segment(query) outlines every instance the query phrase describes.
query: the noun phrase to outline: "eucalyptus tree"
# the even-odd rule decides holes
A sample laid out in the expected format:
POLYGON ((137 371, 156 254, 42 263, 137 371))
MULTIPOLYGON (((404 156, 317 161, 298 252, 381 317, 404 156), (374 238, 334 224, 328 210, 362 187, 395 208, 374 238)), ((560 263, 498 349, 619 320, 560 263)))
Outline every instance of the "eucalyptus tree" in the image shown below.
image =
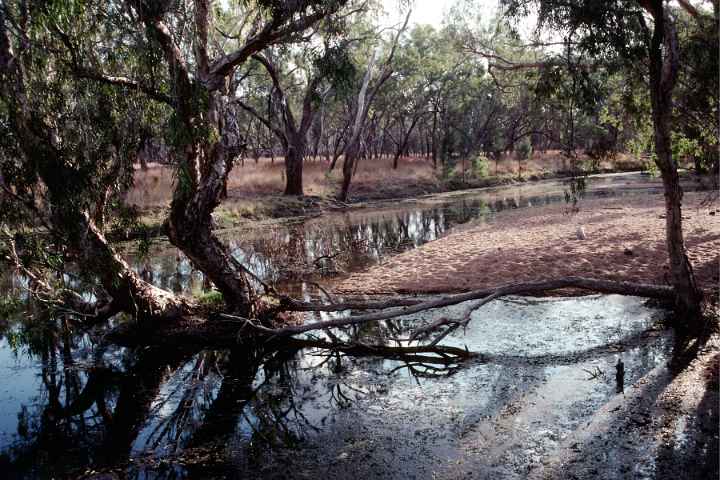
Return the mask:
MULTIPOLYGON (((146 95, 141 92, 145 87, 125 77, 107 76, 102 83, 88 78, 88 72, 79 70, 76 60, 81 55, 89 63, 110 69, 121 59, 112 48, 123 41, 97 21, 97 15, 118 16, 117 4, 94 9, 75 2, 26 2, 22 0, 0 4, 0 155, 2 222, 5 243, 4 256, 30 280, 34 291, 47 299, 58 289, 63 300, 82 312, 108 315, 119 310, 157 318, 173 317, 187 310, 184 301, 142 280, 106 240, 107 214, 118 216, 122 195, 132 183, 132 162, 144 129, 154 119, 145 117, 146 95), (100 289, 92 288, 98 301, 95 306, 70 288, 65 263, 76 262, 81 268, 82 280, 92 285, 99 281, 100 289), (48 270, 63 272, 67 275, 48 276, 48 270), (96 50, 97 44, 106 47, 102 52, 96 50), (100 304, 108 294, 108 302, 100 304)), ((155 96, 165 99, 165 93, 153 92, 155 96)))
POLYGON ((39 194, 51 208, 49 214, 35 216, 61 235, 60 244, 79 258, 81 267, 97 275, 120 308, 139 311, 147 315, 175 315, 186 308, 185 302, 140 280, 105 241, 100 220, 112 196, 127 186, 131 177, 127 149, 137 152, 131 113, 153 111, 129 102, 152 102, 160 107, 167 122, 167 133, 174 152, 177 176, 167 227, 170 240, 216 285, 230 308, 243 314, 255 314, 257 305, 249 273, 213 233, 211 214, 222 198, 233 162, 244 151, 243 131, 230 100, 244 79, 239 67, 268 47, 301 41, 319 21, 343 7, 344 0, 267 1, 214 4, 208 0, 169 2, 134 0, 104 4, 64 1, 39 3, 19 1, 2 5, 1 55, 3 135, 3 173, 5 192, 12 200, 32 210, 39 194))
POLYGON ((396 32, 386 47, 386 56, 377 67, 377 77, 375 78, 375 73, 377 57, 382 54, 378 46, 371 50, 365 71, 357 86, 357 95, 353 103, 351 118, 349 125, 348 136, 343 149, 343 179, 338 197, 342 202, 348 199, 350 185, 361 150, 361 143, 368 121, 368 116, 376 96, 393 74, 393 62, 398 45, 400 37, 406 29, 410 18, 411 11, 409 9, 403 24, 396 32))
MULTIPOLYGON (((652 116, 655 161, 663 179, 666 204, 666 240, 669 256, 669 280, 675 291, 677 310, 691 319, 699 318, 701 311, 702 294, 696 283, 692 267, 686 252, 683 234, 681 205, 683 193, 679 181, 677 159, 673 157, 672 134, 673 92, 677 83, 681 61, 676 19, 677 11, 662 0, 644 0, 640 1, 622 0, 609 1, 585 0, 574 2, 547 0, 504 0, 509 16, 523 17, 533 11, 537 13, 540 27, 550 27, 576 44, 576 50, 593 60, 643 62, 647 69, 645 73, 648 84, 652 116)), ((687 2, 680 2, 681 7, 697 16, 704 15, 687 2)))
POLYGON ((673 145, 674 153, 679 156, 686 155, 692 158, 698 172, 711 171, 717 176, 720 163, 720 116, 718 112, 720 105, 720 88, 718 88, 718 73, 720 69, 720 41, 720 3, 716 0, 712 4, 712 14, 694 9, 685 9, 677 12, 680 61, 678 71, 677 93, 675 97, 673 115, 674 130, 673 145))
POLYGON ((396 147, 393 159, 393 169, 397 169, 400 156, 406 153, 410 139, 419 123, 433 112, 430 100, 434 93, 433 87, 442 77, 444 73, 433 68, 433 62, 437 60, 434 50, 436 39, 436 32, 432 26, 417 26, 411 30, 407 39, 403 39, 396 60, 396 77, 393 90, 387 92, 388 96, 393 97, 382 107, 392 110, 393 124, 397 127, 395 135, 389 135, 396 147))
MULTIPOLYGON (((236 101, 240 106, 260 121, 277 137, 285 152, 286 187, 284 194, 289 195, 303 195, 303 168, 304 158, 307 152, 309 130, 315 123, 315 118, 332 88, 342 89, 348 78, 354 74, 354 67, 348 56, 345 42, 338 38, 337 24, 325 30, 330 30, 321 46, 305 48, 294 52, 285 52, 276 58, 272 55, 254 54, 253 58, 262 65, 269 75, 273 87, 270 94, 269 111, 266 115, 243 100, 236 101)), ((358 9, 354 14, 359 13, 363 9, 358 9)))
POLYGON ((344 6, 344 0, 320 0, 232 2, 226 6, 214 5, 208 0, 173 2, 152 2, 140 0, 127 0, 127 28, 145 32, 149 54, 162 58, 166 69, 163 82, 173 112, 171 118, 177 162, 177 180, 168 221, 168 232, 171 242, 185 253, 197 269, 201 270, 221 292, 227 305, 241 314, 256 313, 257 308, 250 273, 212 232, 212 213, 219 203, 234 161, 244 148, 242 141, 229 125, 236 112, 228 103, 242 79, 239 67, 268 47, 300 41, 321 20, 344 6))

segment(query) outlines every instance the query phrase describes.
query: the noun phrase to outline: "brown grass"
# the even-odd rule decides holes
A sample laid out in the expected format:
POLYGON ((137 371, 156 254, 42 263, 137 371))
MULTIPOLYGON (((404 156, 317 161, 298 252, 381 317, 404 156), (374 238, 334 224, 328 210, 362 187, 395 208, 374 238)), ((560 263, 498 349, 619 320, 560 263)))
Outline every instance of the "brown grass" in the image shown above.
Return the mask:
MULTIPOLYGON (((392 158, 362 159, 353 179, 351 195, 362 199, 389 198, 441 191, 444 186, 439 178, 440 172, 433 169, 431 160, 423 157, 406 157, 401 159, 397 170, 392 170, 392 158)), ((283 194, 285 180, 284 163, 281 157, 273 161, 268 158, 260 158, 257 163, 252 158, 237 163, 230 177, 228 185, 229 197, 236 199, 244 199, 283 194)), ((148 171, 136 170, 134 186, 126 197, 129 203, 143 208, 162 207, 167 206, 172 196, 174 177, 172 167, 151 163, 148 171)), ((315 160, 308 158, 304 167, 304 194, 324 197, 334 195, 340 183, 342 174, 342 160, 332 172, 328 173, 328 164, 322 159, 315 160)), ((532 159, 521 164, 523 177, 552 174, 568 170, 568 162, 559 151, 535 152, 532 159)), ((490 161, 489 175, 500 177, 517 177, 518 163, 512 156, 506 156, 498 162, 490 161)), ((622 155, 614 163, 604 162, 599 166, 606 170, 619 169, 623 170, 640 168, 640 163, 622 155)), ((459 162, 455 170, 455 177, 462 177, 463 163, 459 162)), ((471 161, 465 161, 466 175, 470 175, 471 161)))

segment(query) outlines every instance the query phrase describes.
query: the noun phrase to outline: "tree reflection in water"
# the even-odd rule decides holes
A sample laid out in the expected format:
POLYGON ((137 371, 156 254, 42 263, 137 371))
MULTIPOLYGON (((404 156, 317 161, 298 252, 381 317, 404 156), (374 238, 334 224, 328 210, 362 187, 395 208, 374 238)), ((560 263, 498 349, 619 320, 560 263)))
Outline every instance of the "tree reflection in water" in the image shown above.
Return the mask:
MULTIPOLYGON (((2 334, 12 340, 18 354, 34 357, 39 362, 40 392, 36 402, 23 408, 18 416, 17 440, 0 453, 0 467, 6 478, 48 477, 59 474, 74 476, 89 471, 123 471, 131 477, 141 477, 150 470, 160 479, 216 473, 244 462, 248 468, 274 448, 294 448, 322 426, 329 411, 342 410, 372 391, 347 375, 347 363, 371 352, 329 350, 321 339, 283 344, 282 348, 240 345, 230 350, 185 350, 147 347, 135 350, 102 347, 102 332, 79 332, 68 315, 47 316, 20 323, 2 334), (325 394, 310 387, 320 381, 325 394)), ((398 369, 406 369, 412 376, 450 375, 458 364, 441 357, 392 354, 398 369)), ((373 326, 371 331, 354 328, 347 333, 352 339, 370 335, 380 338, 390 337, 392 328, 373 326)), ((362 361, 382 364, 383 358, 367 357, 362 361)))
MULTIPOLYGON (((19 409, 16 436, 11 444, 0 445, 0 470, 5 478, 74 477, 90 468, 103 471, 118 469, 131 478, 153 472, 148 478, 201 477, 261 469, 271 461, 274 449, 295 447, 332 421, 331 416, 387 387, 378 378, 359 380, 353 376, 358 370, 406 375, 418 382, 427 377, 451 375, 460 368, 457 358, 418 354, 402 355, 388 351, 357 351, 349 341, 345 349, 328 350, 322 338, 281 348, 238 346, 231 350, 126 349, 101 347, 104 330, 79 331, 70 316, 52 315, 37 305, 22 305, 12 313, 14 319, 0 318, 0 347, 37 362, 39 394, 19 409)), ((309 219, 279 228, 262 229, 240 240, 227 233, 235 254, 263 280, 276 283, 291 291, 297 282, 324 276, 324 270, 308 276, 318 258, 345 253, 332 259, 338 268, 326 271, 358 270, 391 254, 436 239, 456 224, 484 220, 487 216, 504 209, 563 201, 559 196, 469 198, 439 206, 336 215, 331 218, 309 219)), ((134 267, 162 287, 193 294, 204 288, 202 276, 192 270, 187 260, 166 248, 138 262, 134 267)), ((343 332, 350 340, 372 339, 374 344, 390 345, 408 328, 400 319, 352 327, 343 332)), ((504 393, 516 377, 495 375, 483 416, 505 404, 504 393)), ((23 282, 14 276, 2 276, 0 287, 6 296, 27 300, 23 282)), ((529 364, 514 373, 525 375, 527 389, 542 376, 543 364, 529 364)), ((518 362, 518 358, 495 358, 485 373, 491 376, 503 362, 518 362)), ((658 362, 651 350, 644 350, 643 371, 658 362)), ((313 295, 306 283, 299 296, 313 295)), ((605 355, 606 351, 589 351, 588 356, 605 355)))

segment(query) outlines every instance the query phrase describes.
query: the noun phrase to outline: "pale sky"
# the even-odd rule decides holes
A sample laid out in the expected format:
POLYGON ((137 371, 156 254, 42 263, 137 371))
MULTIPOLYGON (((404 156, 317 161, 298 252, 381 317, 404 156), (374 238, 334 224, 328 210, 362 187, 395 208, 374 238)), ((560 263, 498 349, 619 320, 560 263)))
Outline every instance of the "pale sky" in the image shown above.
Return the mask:
POLYGON ((429 24, 435 26, 439 26, 446 12, 454 2, 454 0, 415 0, 411 17, 411 23, 418 24, 429 24))
MULTIPOLYGON (((414 0, 412 7, 412 12, 410 20, 410 25, 419 24, 429 24, 439 28, 445 15, 456 0, 414 0)), ((384 8, 388 14, 388 24, 394 24, 400 22, 405 17, 399 11, 399 6, 400 2, 397 0, 383 0, 384 8)), ((495 11, 498 4, 498 0, 475 0, 475 3, 482 6, 482 8, 487 10, 488 16, 492 15, 495 11)))

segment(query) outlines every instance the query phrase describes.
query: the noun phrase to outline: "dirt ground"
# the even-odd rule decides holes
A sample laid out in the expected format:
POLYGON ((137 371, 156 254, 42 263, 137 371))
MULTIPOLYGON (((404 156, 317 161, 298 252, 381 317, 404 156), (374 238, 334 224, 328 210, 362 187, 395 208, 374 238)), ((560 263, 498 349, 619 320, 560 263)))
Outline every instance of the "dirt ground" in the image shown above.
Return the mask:
MULTIPOLYGON (((336 285, 335 290, 340 293, 362 293, 367 294, 456 292, 495 286, 506 283, 556 278, 571 275, 650 283, 666 283, 668 264, 664 240, 665 234, 664 200, 661 194, 635 198, 600 199, 581 201, 579 213, 569 213, 566 205, 555 205, 500 213, 490 222, 454 231, 445 237, 394 257, 364 272, 354 274, 336 285), (580 239, 579 229, 584 232, 585 239, 580 239)), ((720 211, 717 200, 708 203, 708 193, 687 193, 684 199, 684 225, 687 248, 699 282, 703 290, 716 292, 720 259, 720 211)))
MULTIPOLYGON (((452 174, 448 178, 443 178, 441 165, 435 170, 431 158, 414 156, 400 158, 397 170, 393 168, 392 156, 361 160, 353 178, 350 197, 352 201, 409 197, 463 188, 470 188, 509 183, 517 180, 519 167, 523 178, 534 179, 551 177, 569 170, 568 162, 561 152, 551 150, 544 152, 534 152, 532 159, 519 164, 512 155, 506 155, 497 161, 490 162, 486 177, 477 178, 472 174, 470 161, 458 162, 452 174)), ((252 158, 236 164, 228 181, 228 203, 242 203, 248 200, 281 195, 285 185, 285 167, 282 158, 272 159, 262 157, 256 163, 252 158)), ((173 167, 150 162, 148 170, 136 169, 133 187, 128 193, 126 200, 131 204, 144 209, 167 206, 172 198, 175 176, 173 167)), ((304 163, 303 181, 305 194, 309 196, 334 197, 342 179, 342 160, 333 171, 328 171, 329 164, 323 159, 308 157, 304 163)), ((603 161, 597 167, 604 171, 624 171, 641 169, 643 163, 625 154, 619 154, 615 161, 603 161)), ((579 155, 581 162, 587 163, 588 159, 583 153, 579 155)))

